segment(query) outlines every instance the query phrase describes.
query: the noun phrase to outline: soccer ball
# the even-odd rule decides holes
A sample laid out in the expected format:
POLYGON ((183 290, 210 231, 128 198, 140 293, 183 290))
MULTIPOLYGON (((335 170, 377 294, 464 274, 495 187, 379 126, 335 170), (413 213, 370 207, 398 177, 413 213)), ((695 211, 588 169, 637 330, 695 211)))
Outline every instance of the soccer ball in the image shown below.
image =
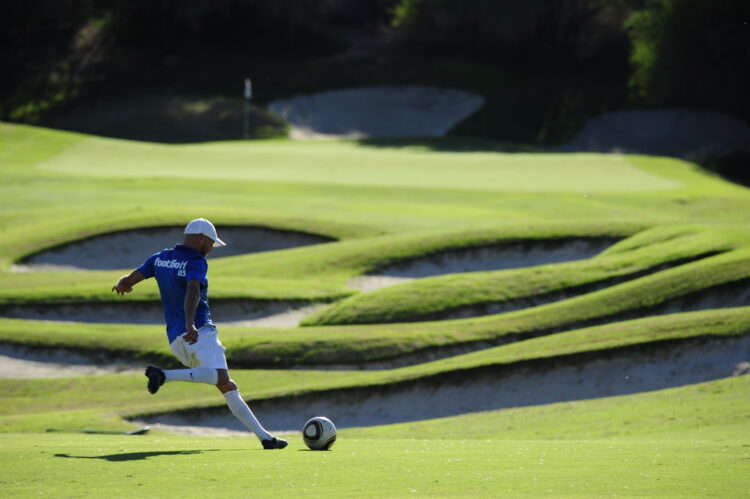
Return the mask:
POLYGON ((325 417, 313 417, 305 423, 302 431, 304 443, 312 450, 329 450, 336 440, 336 428, 332 421, 325 417))

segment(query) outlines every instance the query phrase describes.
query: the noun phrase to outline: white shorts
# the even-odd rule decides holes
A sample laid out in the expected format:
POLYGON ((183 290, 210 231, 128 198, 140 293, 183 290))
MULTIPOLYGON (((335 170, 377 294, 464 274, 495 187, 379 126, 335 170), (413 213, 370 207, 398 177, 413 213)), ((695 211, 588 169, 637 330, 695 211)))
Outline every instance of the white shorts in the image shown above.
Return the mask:
POLYGON ((183 365, 191 368, 200 366, 228 370, 225 354, 226 349, 221 343, 218 337, 216 328, 212 325, 205 325, 198 330, 198 341, 194 344, 190 344, 185 341, 182 336, 176 338, 170 345, 171 349, 174 354, 183 365))

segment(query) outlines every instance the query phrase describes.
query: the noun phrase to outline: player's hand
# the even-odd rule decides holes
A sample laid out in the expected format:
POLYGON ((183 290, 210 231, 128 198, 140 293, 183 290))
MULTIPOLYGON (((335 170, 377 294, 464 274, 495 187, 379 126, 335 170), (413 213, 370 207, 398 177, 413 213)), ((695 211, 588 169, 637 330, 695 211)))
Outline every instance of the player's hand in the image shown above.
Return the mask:
POLYGON ((127 275, 125 275, 120 278, 116 284, 112 287, 112 291, 120 295, 132 292, 134 286, 145 279, 145 276, 137 269, 127 275))
POLYGON ((195 344, 198 340, 198 336, 199 334, 197 330, 194 325, 190 325, 187 329, 187 332, 183 335, 183 339, 189 344, 195 344))
POLYGON ((118 281, 118 284, 112 287, 112 291, 117 293, 119 295, 123 295, 131 292, 133 288, 132 287, 126 288, 121 287, 118 281))

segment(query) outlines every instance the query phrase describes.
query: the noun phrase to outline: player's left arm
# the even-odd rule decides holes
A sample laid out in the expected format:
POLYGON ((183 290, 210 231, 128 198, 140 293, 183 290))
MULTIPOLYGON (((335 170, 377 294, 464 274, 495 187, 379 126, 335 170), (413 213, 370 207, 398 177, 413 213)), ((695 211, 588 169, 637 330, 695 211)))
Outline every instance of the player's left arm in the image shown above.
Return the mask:
POLYGON ((183 339, 190 344, 196 343, 198 339, 198 332, 195 326, 195 317, 197 308, 201 298, 201 287, 206 284, 207 264, 205 258, 197 258, 189 261, 186 266, 185 273, 186 291, 184 305, 184 312, 186 321, 185 328, 186 332, 183 336, 183 339))
POLYGON ((119 295, 123 295, 132 291, 133 286, 134 286, 145 279, 145 276, 139 271, 141 270, 136 269, 128 275, 122 276, 117 283, 111 290, 115 292, 119 295))
POLYGON ((196 343, 198 338, 198 331, 194 325, 196 310, 200 300, 200 282, 197 280, 189 280, 186 285, 186 294, 184 304, 184 308, 186 320, 186 332, 183 336, 184 340, 190 344, 196 343))

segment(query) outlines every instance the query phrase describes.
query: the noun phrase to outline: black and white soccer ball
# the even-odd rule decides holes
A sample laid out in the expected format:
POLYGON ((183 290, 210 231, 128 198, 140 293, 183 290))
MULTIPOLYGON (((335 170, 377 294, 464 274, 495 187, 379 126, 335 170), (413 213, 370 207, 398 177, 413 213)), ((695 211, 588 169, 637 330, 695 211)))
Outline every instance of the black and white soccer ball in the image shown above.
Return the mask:
POLYGON ((336 428, 333 422, 329 419, 325 417, 313 417, 306 422, 302 431, 304 443, 312 450, 329 450, 336 440, 336 428))

